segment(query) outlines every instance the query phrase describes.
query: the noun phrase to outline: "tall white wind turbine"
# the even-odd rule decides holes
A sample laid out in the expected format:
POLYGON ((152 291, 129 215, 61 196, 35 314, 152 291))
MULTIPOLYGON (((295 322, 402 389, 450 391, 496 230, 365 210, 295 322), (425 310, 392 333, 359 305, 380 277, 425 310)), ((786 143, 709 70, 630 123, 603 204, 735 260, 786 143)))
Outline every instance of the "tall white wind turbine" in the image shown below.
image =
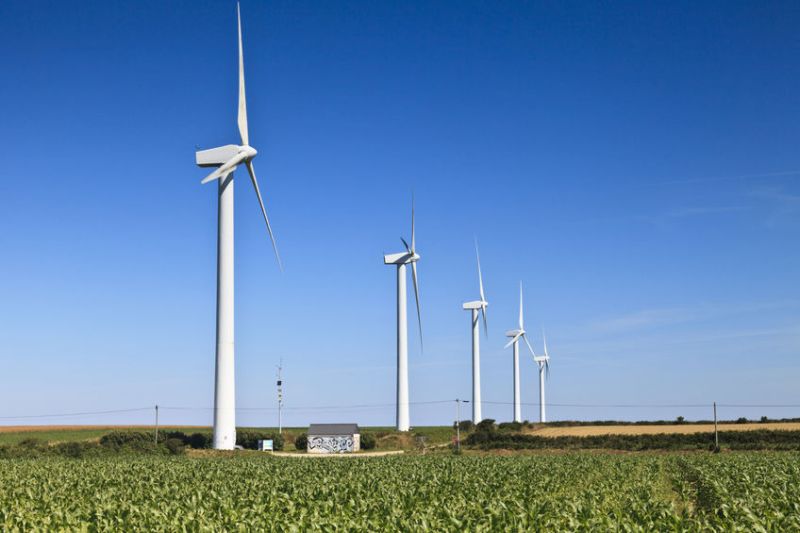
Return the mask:
POLYGON ((549 377, 549 360, 550 360, 547 347, 545 332, 543 330, 543 340, 544 356, 536 356, 534 353, 534 360, 538 366, 539 372, 539 392, 540 414, 540 422, 546 422, 545 403, 545 372, 549 377))
POLYGON ((519 341, 521 337, 524 340, 528 348, 534 359, 537 357, 527 338, 524 327, 523 312, 523 299, 522 282, 520 282, 520 300, 518 329, 507 331, 506 336, 512 338, 504 347, 513 346, 513 420, 516 422, 522 422, 521 413, 519 370, 519 341))
POLYGON ((406 284, 406 265, 411 264, 420 339, 422 346, 422 333, 420 307, 417 266, 420 256, 416 253, 415 242, 415 229, 414 204, 412 198, 411 225, 411 246, 402 237, 401 239, 407 251, 403 252, 384 255, 384 264, 397 266, 397 376, 396 399, 396 430, 404 432, 410 430, 408 379, 407 293, 406 284))
POLYGON ((234 341, 234 199, 233 172, 241 163, 245 164, 255 191, 279 265, 281 265, 275 240, 257 182, 252 161, 258 151, 249 145, 244 76, 241 23, 240 11, 237 3, 239 83, 238 124, 242 145, 228 145, 196 152, 196 164, 201 167, 218 167, 202 181, 203 184, 218 179, 217 326, 213 442, 214 449, 234 449, 236 441, 235 416, 234 341))
POLYGON ((482 316, 485 334, 488 336, 488 328, 486 318, 486 310, 488 303, 485 297, 482 278, 478 248, 476 241, 476 253, 479 281, 479 300, 467 302, 462 305, 463 310, 471 310, 472 340, 472 369, 473 381, 472 404, 472 420, 475 425, 482 420, 481 403, 480 368, 480 350, 479 311, 482 316))

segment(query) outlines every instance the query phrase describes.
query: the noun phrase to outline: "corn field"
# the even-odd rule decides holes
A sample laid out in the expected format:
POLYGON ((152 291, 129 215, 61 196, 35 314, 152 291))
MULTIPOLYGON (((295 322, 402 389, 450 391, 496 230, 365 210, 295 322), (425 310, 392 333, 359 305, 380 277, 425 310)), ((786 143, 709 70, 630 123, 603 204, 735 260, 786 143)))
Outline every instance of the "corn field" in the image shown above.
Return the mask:
POLYGON ((689 530, 800 531, 800 454, 792 452, 772 453, 622 455, 577 453, 573 454, 513 456, 399 456, 379 458, 315 459, 274 458, 245 452, 235 457, 127 457, 84 459, 0 459, 0 530, 216 530, 242 531, 259 530, 301 531, 318 530, 449 530, 456 531, 537 530, 560 531, 593 530, 689 530))

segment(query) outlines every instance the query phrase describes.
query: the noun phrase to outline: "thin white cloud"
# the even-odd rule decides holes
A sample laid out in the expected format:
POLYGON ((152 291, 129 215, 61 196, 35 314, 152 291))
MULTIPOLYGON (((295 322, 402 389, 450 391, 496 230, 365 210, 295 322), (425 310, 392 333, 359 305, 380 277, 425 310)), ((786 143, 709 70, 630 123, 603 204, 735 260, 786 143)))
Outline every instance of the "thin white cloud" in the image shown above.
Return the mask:
POLYGON ((685 218, 689 217, 737 212, 748 210, 749 208, 745 206, 697 206, 693 207, 687 207, 674 209, 668 212, 665 216, 668 218, 685 218))
POLYGON ((780 178, 787 177, 800 176, 800 170, 792 170, 788 171, 784 171, 764 173, 747 174, 726 176, 706 177, 669 180, 655 183, 659 185, 684 184, 723 181, 737 181, 757 179, 780 178))
POLYGON ((681 323, 705 321, 721 317, 777 309, 790 308, 800 306, 800 301, 788 299, 768 302, 757 302, 746 304, 711 304, 700 306, 690 307, 656 308, 640 310, 619 316, 596 319, 589 322, 585 329, 595 333, 621 333, 681 323))

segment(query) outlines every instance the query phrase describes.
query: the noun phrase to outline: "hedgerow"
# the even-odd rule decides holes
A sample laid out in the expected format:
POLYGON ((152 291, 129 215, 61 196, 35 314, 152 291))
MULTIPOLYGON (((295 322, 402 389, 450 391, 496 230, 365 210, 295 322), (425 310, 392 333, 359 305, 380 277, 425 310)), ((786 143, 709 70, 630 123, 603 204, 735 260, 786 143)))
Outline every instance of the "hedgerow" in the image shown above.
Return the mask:
MULTIPOLYGON (((676 450, 709 449, 714 446, 714 433, 690 433, 684 434, 674 433, 652 434, 615 434, 584 436, 563 436, 551 437, 495 431, 476 431, 467 437, 465 445, 486 449, 610 449, 632 451, 655 450, 676 450)), ((800 431, 766 430, 754 430, 752 431, 727 431, 719 432, 719 440, 722 447, 735 450, 800 450, 800 431)))

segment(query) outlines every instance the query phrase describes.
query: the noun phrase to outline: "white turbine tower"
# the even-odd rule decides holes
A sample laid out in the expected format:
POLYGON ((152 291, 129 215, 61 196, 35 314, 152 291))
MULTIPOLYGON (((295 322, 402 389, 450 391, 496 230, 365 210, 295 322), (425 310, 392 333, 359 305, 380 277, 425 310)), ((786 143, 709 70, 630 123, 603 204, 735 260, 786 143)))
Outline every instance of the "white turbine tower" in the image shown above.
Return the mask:
POLYGON ((476 252, 479 281, 479 300, 467 302, 462 305, 463 309, 471 311, 472 338, 472 367, 473 381, 472 404, 472 420, 475 425, 482 420, 481 403, 480 368, 480 353, 479 328, 478 324, 479 320, 479 310, 482 315, 485 334, 488 336, 488 328, 486 318, 486 308, 488 304, 485 297, 483 286, 477 242, 476 243, 476 252))
POLYGON ((543 340, 544 356, 534 356, 534 361, 537 363, 539 371, 539 385, 540 415, 540 422, 546 422, 545 403, 545 372, 549 377, 549 360, 550 360, 547 348, 546 338, 543 330, 543 340))
POLYGON ((229 145, 196 152, 196 164, 202 167, 218 167, 200 183, 206 183, 218 179, 218 218, 217 331, 213 440, 213 448, 233 450, 236 442, 235 415, 234 341, 234 202, 233 171, 242 163, 246 164, 280 267, 280 258, 256 178, 252 160, 258 152, 249 145, 245 91, 240 10, 237 3, 239 79, 238 126, 242 145, 229 145))
POLYGON ((521 413, 519 370, 519 341, 521 337, 525 341, 532 355, 536 360, 536 355, 527 338, 524 327, 523 314, 523 301, 522 282, 520 282, 520 296, 519 319, 518 329, 507 331, 506 336, 512 339, 504 346, 507 348, 513 345, 513 418, 515 422, 522 422, 521 413))
POLYGON ((411 246, 402 237, 401 239, 406 248, 405 252, 384 255, 384 264, 397 265, 397 377, 396 400, 396 431, 409 431, 410 427, 409 406, 408 378, 407 314, 406 265, 411 263, 421 347, 422 345, 422 333, 417 268, 420 257, 416 252, 415 238, 414 203, 412 198, 411 227, 411 246))

